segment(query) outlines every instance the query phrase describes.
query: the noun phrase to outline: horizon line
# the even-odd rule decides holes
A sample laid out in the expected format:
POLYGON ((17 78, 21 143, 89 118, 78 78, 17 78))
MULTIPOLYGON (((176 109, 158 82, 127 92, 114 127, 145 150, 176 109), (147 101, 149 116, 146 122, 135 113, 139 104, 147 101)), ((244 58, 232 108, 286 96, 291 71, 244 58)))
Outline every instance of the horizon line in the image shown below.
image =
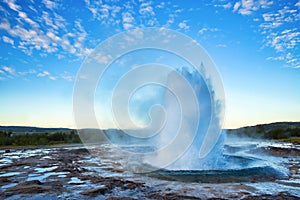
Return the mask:
MULTIPOLYGON (((0 123, 0 127, 19 127, 36 128, 41 128, 48 129, 46 128, 53 129, 66 129, 75 130, 92 129, 106 130, 111 129, 117 129, 121 130, 120 128, 114 127, 103 128, 97 127, 88 127, 82 128, 66 127, 68 126, 64 127, 60 126, 61 127, 47 126, 49 127, 44 126, 24 125, 1 125, 0 123)), ((241 126, 233 127, 222 127, 222 129, 229 130, 233 129, 237 129, 241 128, 250 127, 262 125, 265 125, 277 123, 300 123, 300 119, 299 121, 281 121, 267 122, 263 123, 265 122, 254 124, 250 124, 241 126)))

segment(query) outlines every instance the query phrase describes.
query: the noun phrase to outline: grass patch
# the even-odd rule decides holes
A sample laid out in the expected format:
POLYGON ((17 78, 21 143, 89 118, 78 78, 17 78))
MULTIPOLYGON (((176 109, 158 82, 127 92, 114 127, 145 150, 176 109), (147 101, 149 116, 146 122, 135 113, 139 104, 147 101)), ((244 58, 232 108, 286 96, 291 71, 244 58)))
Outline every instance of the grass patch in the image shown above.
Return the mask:
POLYGON ((284 142, 289 142, 295 144, 299 144, 300 146, 300 137, 289 137, 291 138, 280 139, 277 141, 284 142))

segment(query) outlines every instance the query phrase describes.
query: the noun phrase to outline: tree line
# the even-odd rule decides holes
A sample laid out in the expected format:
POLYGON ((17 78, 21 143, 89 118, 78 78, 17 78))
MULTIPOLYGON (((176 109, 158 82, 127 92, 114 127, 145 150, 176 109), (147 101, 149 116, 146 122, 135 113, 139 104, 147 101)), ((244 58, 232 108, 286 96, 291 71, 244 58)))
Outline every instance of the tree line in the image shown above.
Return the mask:
POLYGON ((80 137, 79 136, 75 131, 65 132, 60 132, 62 131, 51 133, 46 132, 38 133, 31 133, 16 134, 12 132, 8 131, 0 131, 0 146, 26 146, 31 145, 29 146, 44 145, 64 144, 73 143, 81 143, 80 137))

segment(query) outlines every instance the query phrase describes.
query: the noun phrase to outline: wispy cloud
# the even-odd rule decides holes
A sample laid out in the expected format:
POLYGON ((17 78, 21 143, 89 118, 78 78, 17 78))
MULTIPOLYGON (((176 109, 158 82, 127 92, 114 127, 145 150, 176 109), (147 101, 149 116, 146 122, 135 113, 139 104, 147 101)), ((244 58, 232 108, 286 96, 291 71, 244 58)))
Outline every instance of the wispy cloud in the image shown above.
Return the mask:
POLYGON ((42 0, 43 4, 49 9, 52 9, 57 7, 57 4, 52 0, 53 1, 49 0, 42 0))
POLYGON ((97 20, 100 24, 116 28, 117 31, 124 30, 134 29, 140 27, 145 27, 145 26, 149 27, 158 26, 165 23, 158 22, 160 21, 157 18, 157 9, 161 12, 166 4, 165 2, 145 1, 141 0, 142 1, 126 1, 121 4, 117 4, 114 2, 108 2, 110 1, 100 3, 96 1, 85 0, 86 6, 91 13, 94 20, 97 20))
MULTIPOLYGON (((28 55, 32 55, 34 51, 38 52, 42 56, 47 56, 47 54, 53 54, 60 58, 64 57, 64 55, 70 56, 71 55, 78 57, 83 57, 89 53, 90 49, 85 46, 87 34, 84 28, 78 20, 67 24, 65 19, 55 11, 57 5, 55 2, 47 0, 43 0, 44 6, 52 12, 48 12, 44 9, 37 9, 34 13, 36 16, 29 15, 23 11, 22 7, 12 0, 5 0, 5 2, 11 10, 14 10, 17 14, 18 20, 14 20, 14 17, 4 18, 0 19, 0 29, 5 30, 10 36, 2 36, 2 40, 21 50, 28 55)), ((29 5, 31 3, 23 5, 33 8, 34 5, 29 5)))
POLYGON ((139 14, 140 13, 142 15, 150 16, 154 16, 155 15, 154 10, 152 6, 150 1, 148 2, 144 2, 140 4, 139 14))
POLYGON ((222 48, 226 48, 228 46, 225 44, 218 44, 217 47, 222 48))
POLYGON ((239 14, 244 15, 248 15, 252 14, 252 12, 257 10, 261 8, 266 8, 270 7, 273 3, 273 1, 271 0, 243 0, 236 2, 233 7, 233 11, 236 12, 237 10, 239 14))
POLYGON ((29 71, 20 71, 17 73, 21 76, 24 76, 32 74, 36 74, 37 73, 36 70, 32 69, 27 70, 29 71))
POLYGON ((232 7, 232 3, 230 2, 229 2, 225 4, 214 4, 214 7, 220 7, 226 9, 230 9, 232 7))
POLYGON ((121 7, 118 5, 113 4, 115 3, 107 3, 95 1, 92 2, 88 0, 85 0, 86 6, 90 12, 91 12, 94 19, 98 20, 101 24, 106 25, 118 25, 120 24, 120 20, 119 17, 120 17, 119 13, 121 13, 121 7))
POLYGON ((37 77, 47 77, 51 80, 56 80, 57 78, 55 76, 51 75, 51 73, 50 72, 45 70, 46 71, 43 71, 37 74, 37 77))
POLYGON ((294 4, 277 4, 276 7, 272 0, 240 0, 235 3, 233 7, 233 11, 245 16, 255 14, 261 15, 257 17, 252 20, 259 24, 260 32, 264 38, 263 41, 263 48, 268 47, 274 49, 278 56, 272 56, 267 58, 267 60, 279 60, 284 62, 291 67, 296 67, 300 65, 300 59, 297 52, 299 52, 300 34, 300 30, 299 26, 294 25, 300 18, 299 12, 298 10, 300 5, 299 1, 294 4), (271 7, 277 9, 267 9, 271 7))
POLYGON ((14 46, 14 40, 13 40, 10 38, 6 36, 2 36, 2 39, 5 43, 12 44, 10 45, 14 46))
POLYGON ((135 22, 134 18, 130 12, 123 12, 122 14, 122 18, 123 28, 126 30, 130 29, 134 27, 134 20, 135 22))
POLYGON ((13 79, 19 77, 25 77, 29 75, 36 74, 36 71, 34 69, 30 69, 26 71, 17 71, 14 67, 2 66, 2 68, 0 70, 0 80, 13 79))
POLYGON ((216 32, 220 30, 217 28, 210 28, 204 27, 202 28, 198 31, 199 34, 203 34, 207 32, 216 32))
POLYGON ((51 74, 47 71, 44 71, 37 74, 38 77, 43 77, 48 76, 51 74))
POLYGON ((239 1, 235 3, 233 7, 233 11, 236 12, 240 7, 241 3, 239 1))
POLYGON ((288 6, 285 6, 281 9, 266 13, 262 14, 263 21, 260 25, 261 33, 265 36, 264 45, 266 47, 270 47, 274 49, 279 55, 273 59, 268 60, 282 60, 286 62, 286 64, 292 67, 298 67, 300 64, 300 59, 297 55, 299 50, 300 36, 300 28, 292 25, 298 21, 299 21, 299 14, 296 9, 288 6))
POLYGON ((0 80, 3 80, 10 79, 14 78, 16 74, 16 70, 13 67, 3 66, 2 67, 0 70, 0 80))
POLYGON ((98 55, 94 56, 94 59, 99 63, 103 64, 107 64, 112 60, 112 56, 108 54, 109 55, 96 54, 98 55))
POLYGON ((3 2, 7 3, 7 4, 9 7, 11 9, 18 12, 20 11, 21 7, 15 3, 15 0, 4 0, 3 2))
POLYGON ((179 29, 185 30, 185 31, 189 30, 190 26, 188 25, 187 24, 188 21, 186 20, 183 21, 178 24, 179 29))
POLYGON ((11 67, 3 66, 2 68, 4 72, 6 72, 12 75, 15 75, 15 69, 11 67))
POLYGON ((65 72, 59 75, 54 75, 47 70, 40 71, 38 72, 34 69, 29 69, 25 71, 17 71, 14 67, 2 66, 2 68, 0 68, 0 80, 6 80, 8 79, 23 78, 24 80, 28 80, 28 77, 31 76, 35 76, 41 78, 47 78, 54 81, 55 80, 60 79, 58 78, 65 80, 69 82, 74 80, 74 76, 69 73, 65 71, 65 72))
POLYGON ((60 77, 60 78, 65 80, 69 82, 71 82, 75 80, 75 77, 68 72, 67 71, 63 71, 65 72, 61 74, 60 77))

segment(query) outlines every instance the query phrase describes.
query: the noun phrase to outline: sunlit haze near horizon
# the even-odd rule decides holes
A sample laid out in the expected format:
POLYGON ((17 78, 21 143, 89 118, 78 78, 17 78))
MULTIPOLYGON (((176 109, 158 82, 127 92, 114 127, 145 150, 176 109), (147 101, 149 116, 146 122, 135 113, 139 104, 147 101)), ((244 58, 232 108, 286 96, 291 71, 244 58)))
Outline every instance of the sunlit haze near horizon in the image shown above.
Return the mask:
MULTIPOLYGON (((0 125, 36 126, 41 127, 65 127, 74 128, 73 111, 73 90, 75 78, 86 56, 103 41, 113 35, 124 31, 146 27, 162 27, 178 31, 196 40, 207 52, 215 63, 222 79, 226 98, 225 121, 224 128, 233 128, 251 125, 283 121, 300 121, 300 51, 299 47, 300 39, 300 1, 296 0, 282 1, 272 0, 212 0, 198 1, 192 0, 182 1, 178 0, 170 1, 117 1, 96 1, 88 0, 68 1, 50 0, 37 1, 5 0, 0 3, 0 49, 1 53, 0 58, 0 125)), ((109 128, 115 126, 109 121, 100 128, 109 128)), ((112 76, 120 72, 116 66, 111 72, 112 76)), ((164 61, 176 65, 182 65, 174 61, 164 61)), ((96 108, 102 105, 95 104, 96 108)))

